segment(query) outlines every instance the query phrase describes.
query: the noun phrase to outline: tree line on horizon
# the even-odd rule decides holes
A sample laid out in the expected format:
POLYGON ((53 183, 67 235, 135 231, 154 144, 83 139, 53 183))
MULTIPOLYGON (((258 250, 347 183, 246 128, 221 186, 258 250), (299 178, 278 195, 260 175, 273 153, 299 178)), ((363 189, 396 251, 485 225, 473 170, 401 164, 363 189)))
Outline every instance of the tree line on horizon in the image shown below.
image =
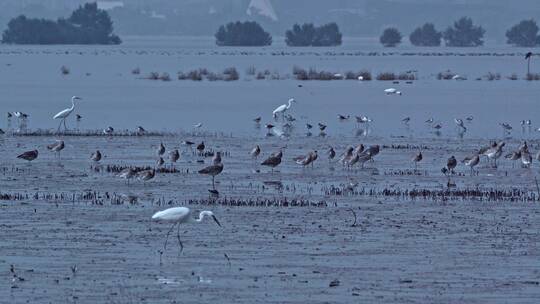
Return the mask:
MULTIPOLYGON (((468 17, 462 17, 442 32, 437 30, 433 23, 427 23, 415 29, 409 36, 410 43, 415 46, 441 46, 442 42, 448 47, 472 47, 483 46, 485 30, 480 26, 474 24, 472 19, 468 17)), ((217 46, 267 46, 272 44, 272 36, 261 27, 257 22, 251 21, 242 22, 238 21, 222 25, 215 34, 217 46)), ((331 23, 320 26, 316 26, 311 23, 306 23, 302 25, 298 24, 293 25, 292 29, 285 31, 285 41, 288 46, 337 46, 342 44, 342 35, 336 23, 331 23)), ((539 27, 534 19, 524 20, 513 26, 506 33, 507 43, 518 47, 532 47, 540 45, 539 27)), ((380 43, 386 47, 394 47, 402 42, 403 36, 397 28, 390 27, 385 29, 379 39, 380 43)))
MULTIPOLYGON (((441 46, 443 40, 446 46, 453 47, 471 47, 482 46, 484 42, 485 29, 480 26, 474 24, 472 19, 468 17, 462 17, 444 31, 438 31, 435 27, 433 23, 427 23, 415 29, 409 36, 409 40, 413 46, 430 46, 432 47, 441 46)), ((520 47, 534 47, 540 45, 539 27, 534 19, 524 20, 513 26, 506 32, 507 44, 520 47)), ((380 43, 386 47, 394 47, 401 43, 403 36, 397 28, 391 27, 385 29, 379 39, 380 43)))

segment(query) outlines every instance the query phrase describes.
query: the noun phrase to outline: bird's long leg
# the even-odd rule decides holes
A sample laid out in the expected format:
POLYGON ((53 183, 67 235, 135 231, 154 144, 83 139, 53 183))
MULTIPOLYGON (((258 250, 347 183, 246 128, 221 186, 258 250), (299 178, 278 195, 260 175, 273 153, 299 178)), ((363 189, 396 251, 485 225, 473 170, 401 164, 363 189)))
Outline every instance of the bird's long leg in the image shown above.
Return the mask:
POLYGON ((60 132, 61 124, 62 126, 62 121, 60 121, 60 123, 58 127, 57 132, 58 134, 60 132))
POLYGON ((64 126, 64 130, 67 131, 66 120, 66 118, 64 118, 63 121, 64 126))
POLYGON ((215 190, 215 176, 212 176, 212 182, 213 190, 215 190))
POLYGON ((172 231, 177 223, 175 222, 169 230, 166 236, 166 239, 164 245, 164 251, 166 248, 169 235, 172 231))
POLYGON ((178 253, 182 253, 183 251, 183 245, 180 238, 180 224, 178 224, 177 232, 177 236, 180 249, 180 252, 178 253))

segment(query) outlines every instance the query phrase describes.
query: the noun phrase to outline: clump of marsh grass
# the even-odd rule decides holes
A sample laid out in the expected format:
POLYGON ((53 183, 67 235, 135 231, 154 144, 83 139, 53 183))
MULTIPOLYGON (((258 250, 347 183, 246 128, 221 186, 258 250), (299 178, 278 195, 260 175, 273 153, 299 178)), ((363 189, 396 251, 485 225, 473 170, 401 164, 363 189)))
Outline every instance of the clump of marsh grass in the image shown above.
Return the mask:
POLYGON ((377 75, 376 79, 380 81, 392 81, 397 79, 398 78, 395 73, 391 72, 382 72, 377 75))
POLYGON ((147 77, 147 79, 152 80, 159 80, 160 78, 160 74, 157 72, 150 72, 147 77))
POLYGON ((239 79, 239 74, 235 67, 229 67, 231 68, 226 68, 223 73, 225 77, 224 78, 225 81, 235 81, 239 79))
POLYGON ((501 75, 498 73, 489 72, 483 77, 487 80, 490 81, 499 80, 501 79, 501 75))
POLYGON ((540 80, 540 74, 536 73, 529 73, 527 74, 525 79, 528 81, 536 81, 540 80))
POLYGON ((162 73, 159 77, 160 80, 165 81, 171 81, 170 75, 168 73, 164 72, 165 73, 162 73))

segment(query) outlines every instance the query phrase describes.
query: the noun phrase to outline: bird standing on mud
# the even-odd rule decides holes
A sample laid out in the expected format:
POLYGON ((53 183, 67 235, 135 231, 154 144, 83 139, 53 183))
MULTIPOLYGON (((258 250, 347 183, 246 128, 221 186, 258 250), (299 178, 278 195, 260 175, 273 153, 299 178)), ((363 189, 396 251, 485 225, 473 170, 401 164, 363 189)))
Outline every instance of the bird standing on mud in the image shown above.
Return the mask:
POLYGON ((283 154, 281 148, 280 151, 278 153, 274 153, 272 154, 266 159, 261 163, 261 165, 269 167, 271 167, 271 172, 273 173, 274 168, 278 166, 281 162, 283 154))
POLYGON ((223 171, 224 167, 225 166, 221 163, 217 163, 219 164, 212 165, 204 168, 198 171, 199 174, 208 175, 210 175, 212 178, 212 192, 217 192, 215 188, 215 176, 219 174, 223 171))
POLYGON ((158 221, 169 222, 173 223, 172 227, 168 231, 164 245, 164 250, 166 249, 168 237, 176 225, 178 225, 177 236, 181 253, 183 250, 183 245, 181 241, 180 234, 180 228, 181 224, 192 222, 200 223, 206 217, 211 217, 215 221, 217 225, 221 227, 220 223, 213 213, 210 211, 204 211, 200 212, 198 220, 191 218, 191 210, 186 207, 174 207, 161 211, 157 212, 152 216, 152 220, 158 221))
POLYGON ((95 162, 99 162, 102 158, 101 152, 98 150, 95 151, 97 152, 92 153, 90 159, 95 162))
POLYGON ((57 140, 57 142, 49 145, 47 145, 47 149, 51 151, 51 152, 55 152, 58 157, 60 157, 60 152, 64 149, 65 145, 64 141, 62 140, 57 140))
POLYGON ((415 168, 416 170, 417 168, 417 164, 422 161, 423 157, 422 153, 421 152, 420 150, 413 158, 412 161, 414 162, 415 168))
POLYGON ((34 150, 30 151, 27 151, 17 156, 17 158, 26 160, 29 162, 33 161, 34 160, 38 157, 38 150, 34 150))

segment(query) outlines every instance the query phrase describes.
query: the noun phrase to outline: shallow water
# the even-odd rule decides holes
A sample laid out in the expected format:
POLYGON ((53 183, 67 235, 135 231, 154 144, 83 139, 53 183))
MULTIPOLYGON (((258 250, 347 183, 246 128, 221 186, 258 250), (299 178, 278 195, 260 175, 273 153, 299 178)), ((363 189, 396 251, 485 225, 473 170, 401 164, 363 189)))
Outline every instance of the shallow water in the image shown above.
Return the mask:
MULTIPOLYGON (((304 122, 329 124, 328 134, 345 134, 351 129, 338 124, 337 114, 370 116, 374 121, 374 134, 379 136, 402 135, 401 119, 407 116, 412 118, 411 127, 418 133, 426 119, 432 117, 443 125, 442 133, 448 136, 456 133, 453 118, 476 117, 467 135, 473 137, 502 136, 501 122, 507 122, 514 126, 514 136, 520 136, 520 120, 533 119, 533 128, 539 126, 534 119, 539 113, 535 104, 540 88, 536 82, 512 81, 505 78, 513 73, 522 75, 526 64, 521 55, 524 49, 499 46, 474 49, 431 48, 401 48, 390 50, 371 45, 362 40, 353 40, 340 48, 332 49, 286 48, 280 45, 266 48, 214 48, 211 39, 126 39, 126 44, 119 47, 70 46, 3 46, 0 52, 0 89, 3 93, 0 111, 21 111, 31 114, 29 128, 57 128, 57 122, 51 119, 54 114, 70 105, 69 98, 74 94, 84 98, 75 111, 84 117, 79 128, 94 129, 109 126, 132 129, 139 125, 156 130, 191 130, 196 123, 203 123, 204 130, 232 132, 239 135, 247 135, 252 118, 263 116, 263 122, 272 122, 271 111, 292 97, 299 101, 290 111, 298 119, 298 124, 303 130, 304 122), (256 80, 244 72, 251 65, 259 71, 267 69, 284 77, 290 76, 294 65, 306 68, 311 67, 343 73, 348 70, 368 69, 374 74, 389 71, 397 73, 417 69, 419 79, 412 84, 394 84, 382 81, 360 82, 356 81, 302 82, 290 79, 280 80, 256 80), (197 82, 176 80, 176 72, 202 67, 218 72, 229 66, 237 67, 242 79, 232 82, 197 82), (438 81, 435 74, 448 69, 468 77, 467 81, 438 81), (152 71, 169 73, 173 80, 166 82, 143 79, 152 71), (504 79, 498 81, 474 80, 490 72, 499 72, 504 79), (404 92, 403 96, 385 96, 383 89, 395 87, 404 92), (420 56, 418 53, 439 52, 446 56, 420 56), (61 75, 60 66, 68 66, 70 75, 61 75), (141 70, 141 75, 132 75, 131 71, 138 66, 141 70)), ((72 116, 68 123, 71 128, 77 126, 72 116)), ((532 70, 537 67, 533 59, 532 70)))

